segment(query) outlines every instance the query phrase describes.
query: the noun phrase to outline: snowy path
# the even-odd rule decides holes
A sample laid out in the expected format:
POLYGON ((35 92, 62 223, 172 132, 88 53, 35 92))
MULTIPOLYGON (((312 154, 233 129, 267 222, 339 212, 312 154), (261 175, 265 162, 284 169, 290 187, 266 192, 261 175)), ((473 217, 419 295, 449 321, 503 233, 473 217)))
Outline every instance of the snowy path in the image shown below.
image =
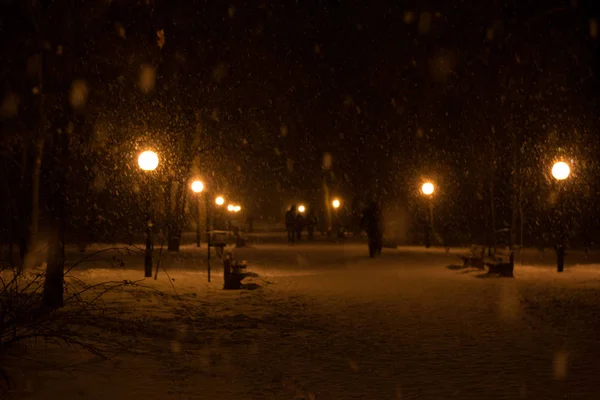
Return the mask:
MULTIPOLYGON (((178 270, 176 265, 166 266, 187 309, 173 296, 160 296, 130 288, 107 298, 107 305, 132 310, 130 318, 144 321, 146 328, 136 335, 126 331, 120 337, 130 335, 134 344, 148 353, 134 356, 125 352, 106 362, 76 351, 50 347, 36 359, 54 363, 52 370, 32 362, 16 361, 10 371, 21 388, 13 398, 44 399, 311 399, 595 399, 600 397, 600 348, 597 337, 600 332, 600 267, 576 266, 559 275, 550 267, 516 267, 517 279, 477 279, 478 272, 448 270, 445 266, 456 263, 456 255, 412 249, 388 250, 377 260, 366 259, 364 246, 347 245, 289 246, 266 245, 237 252, 235 257, 248 260, 252 269, 270 283, 255 291, 229 292, 220 291, 221 279, 217 276, 211 285, 205 283, 206 275, 187 268, 178 270), (18 366, 27 366, 30 372, 20 375, 18 366)), ((84 280, 139 279, 141 269, 87 269, 78 273, 84 280)), ((149 285, 173 292, 163 273, 149 285)))

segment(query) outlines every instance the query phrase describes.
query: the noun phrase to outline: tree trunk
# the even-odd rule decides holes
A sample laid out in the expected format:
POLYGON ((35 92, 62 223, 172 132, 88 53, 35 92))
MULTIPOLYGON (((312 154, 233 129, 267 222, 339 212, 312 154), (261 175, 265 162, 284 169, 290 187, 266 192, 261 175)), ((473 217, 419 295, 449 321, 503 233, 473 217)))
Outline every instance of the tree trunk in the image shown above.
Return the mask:
POLYGON ((327 225, 326 230, 329 234, 332 230, 332 217, 330 199, 329 187, 328 186, 326 176, 324 176, 323 181, 324 196, 325 208, 326 217, 327 225))
POLYGON ((31 205, 29 219, 29 229, 24 256, 34 248, 39 228, 39 221, 40 211, 39 206, 40 176, 45 140, 46 117, 45 110, 44 81, 44 65, 43 58, 45 43, 45 39, 44 28, 42 22, 42 7, 39 0, 29 3, 31 17, 36 33, 37 50, 38 52, 34 61, 36 70, 37 84, 38 122, 34 138, 33 146, 34 150, 31 193, 31 205))
MULTIPOLYGON (((39 204, 40 188, 40 177, 43 153, 44 145, 44 141, 43 134, 44 128, 41 128, 42 132, 40 133, 41 137, 36 141, 35 150, 36 151, 32 174, 31 206, 31 212, 29 233, 28 248, 33 249, 35 245, 39 228, 39 224, 40 208, 39 204)), ((42 125, 46 123, 43 121, 42 125)), ((41 92, 39 96, 42 96, 41 92)))
POLYGON ((524 217, 523 206, 521 202, 519 205, 519 209, 520 229, 520 245, 521 251, 522 251, 524 244, 524 217))
POLYGON ((168 238, 168 251, 175 252, 180 252, 181 234, 181 230, 178 224, 174 223, 169 225, 167 234, 168 238))
POLYGON ((52 230, 49 246, 48 262, 46 272, 43 297, 43 306, 53 309, 62 307, 64 304, 63 292, 64 294, 64 266, 65 262, 64 239, 64 221, 55 221, 55 229, 52 230))
POLYGON ((189 189, 186 183, 189 181, 191 168, 193 160, 191 154, 187 154, 185 159, 192 161, 187 161, 185 165, 185 171, 183 175, 183 179, 178 182, 177 190, 175 198, 175 202, 174 211, 171 219, 172 223, 168 232, 168 251, 180 252, 180 249, 182 232, 188 193, 189 189))
POLYGON ((185 205, 185 195, 187 192, 183 189, 187 186, 182 182, 178 182, 175 198, 175 204, 169 225, 168 234, 168 251, 180 252, 180 250, 182 227, 182 222, 183 208, 185 205))
POLYGON ((53 309, 63 307, 65 252, 66 216, 66 167, 69 163, 68 137, 66 133, 57 133, 55 136, 59 151, 54 156, 55 161, 52 166, 52 173, 55 190, 52 194, 50 208, 53 227, 49 244, 49 250, 45 281, 43 299, 44 306, 53 309))
POLYGON ((489 233, 490 235, 490 239, 488 255, 493 256, 495 252, 496 242, 496 223, 495 200, 494 186, 495 170, 495 148, 494 144, 495 138, 495 129, 493 126, 491 130, 490 143, 490 173, 488 183, 489 187, 490 205, 490 229, 489 233))
POLYGON ((511 129, 512 133, 511 139, 512 151, 512 164, 511 189, 512 200, 511 219, 509 239, 509 247, 512 252, 513 247, 516 243, 517 231, 517 224, 519 208, 520 190, 520 180, 521 172, 518 155, 517 137, 513 129, 511 129))
POLYGON ((22 161, 22 168, 20 180, 20 185, 18 195, 18 200, 17 213, 19 234, 19 246, 20 264, 23 265, 25 257, 27 253, 27 247, 29 236, 29 227, 30 209, 29 205, 30 201, 30 197, 29 186, 31 177, 29 173, 30 163, 29 150, 29 146, 27 143, 23 146, 22 161))

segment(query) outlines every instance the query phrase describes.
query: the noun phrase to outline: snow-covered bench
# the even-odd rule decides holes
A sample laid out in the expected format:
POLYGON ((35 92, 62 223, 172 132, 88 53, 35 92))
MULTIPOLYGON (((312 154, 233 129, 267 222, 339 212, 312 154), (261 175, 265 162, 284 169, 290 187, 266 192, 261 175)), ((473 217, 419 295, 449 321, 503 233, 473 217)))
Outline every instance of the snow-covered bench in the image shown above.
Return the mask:
POLYGON ((234 290, 241 289, 242 287, 241 281, 249 275, 243 271, 247 268, 247 264, 245 262, 239 263, 234 260, 230 253, 223 262, 224 268, 224 290, 234 290))
POLYGON ((484 263, 488 268, 488 274, 497 274, 503 277, 514 277, 514 252, 509 250, 506 254, 497 255, 494 261, 484 263))
POLYGON ((463 267, 473 267, 481 269, 485 269, 485 247, 478 245, 471 245, 469 253, 465 255, 461 255, 460 257, 463 261, 463 267))

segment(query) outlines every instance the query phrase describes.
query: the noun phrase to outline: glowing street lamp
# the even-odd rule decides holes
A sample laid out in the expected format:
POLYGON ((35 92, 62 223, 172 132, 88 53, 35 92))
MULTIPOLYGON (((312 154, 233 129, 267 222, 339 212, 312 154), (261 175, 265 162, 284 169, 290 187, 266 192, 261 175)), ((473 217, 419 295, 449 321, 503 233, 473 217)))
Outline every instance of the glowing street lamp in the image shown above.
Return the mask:
POLYGON ((306 209, 304 205, 300 205, 298 208, 298 210, 300 213, 304 213, 306 209))
POLYGON ((218 206, 222 206, 224 204, 225 200, 222 196, 218 196, 215 200, 215 202, 218 206))
POLYGON ((191 186, 192 191, 196 193, 200 193, 203 191, 204 187, 203 183, 201 181, 197 180, 193 182, 191 186))
MULTIPOLYGON (((558 201, 560 202, 558 209, 560 214, 558 219, 560 224, 559 233, 559 242, 556 247, 557 257, 557 272, 564 272, 565 240, 564 213, 564 200, 560 195, 563 190, 563 185, 560 185, 559 190, 559 197, 558 201)), ((553 177, 559 182, 566 180, 570 175, 570 167, 566 162, 560 161, 555 163, 554 162, 551 172, 553 177)))
POLYGON ((344 235, 343 230, 342 222, 338 211, 341 205, 341 201, 339 199, 335 198, 331 203, 334 209, 334 219, 332 228, 338 238, 343 238, 344 235))
POLYGON ((231 212, 233 212, 235 208, 235 206, 231 204, 229 206, 228 204, 227 210, 231 212))
POLYGON ((552 168, 552 174, 555 179, 560 181, 568 178, 570 174, 570 168, 568 164, 564 162, 560 161, 555 163, 552 168))
POLYGON ((191 185, 191 188, 194 193, 196 193, 197 207, 197 217, 196 242, 198 249, 201 243, 200 226, 200 193, 204 190, 204 186, 203 182, 199 180, 194 180, 191 185))
POLYGON ((429 196, 433 194, 435 189, 433 183, 429 182, 424 182, 421 188, 422 193, 425 195, 429 196))
POLYGON ((421 185, 421 193, 429 198, 429 225, 426 231, 426 241, 425 245, 427 249, 430 247, 431 236, 434 231, 434 227, 433 204, 433 194, 435 190, 435 187, 433 183, 429 181, 426 182, 421 185))
MULTIPOLYGON (((146 244, 144 265, 145 273, 145 277, 152 277, 152 255, 153 247, 152 228, 153 224, 151 216, 152 212, 151 213, 150 186, 150 177, 148 174, 146 183, 147 193, 147 207, 146 230, 146 244)), ((158 155, 152 151, 143 151, 138 158, 138 164, 141 169, 149 173, 153 171, 157 168, 159 162, 158 155)))
POLYGON ((235 208, 232 210, 237 213, 238 212, 241 210, 241 206, 237 205, 233 207, 235 208))
POLYGON ((156 169, 158 165, 159 161, 158 157, 156 153, 152 151, 144 151, 139 155, 138 160, 138 164, 141 169, 145 171, 152 171, 156 169))

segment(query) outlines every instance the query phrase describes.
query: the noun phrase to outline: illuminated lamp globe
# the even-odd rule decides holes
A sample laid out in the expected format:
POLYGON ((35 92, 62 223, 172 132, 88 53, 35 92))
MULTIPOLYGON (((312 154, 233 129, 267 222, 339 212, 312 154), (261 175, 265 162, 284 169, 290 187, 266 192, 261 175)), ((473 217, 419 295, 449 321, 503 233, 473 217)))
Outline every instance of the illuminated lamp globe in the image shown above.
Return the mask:
POLYGON ((298 208, 298 210, 300 213, 304 213, 306 209, 304 205, 300 205, 298 208))
POLYGON ((202 192, 204 188, 204 186, 202 182, 198 180, 197 180, 192 183, 191 188, 193 192, 198 193, 202 192))
POLYGON ((223 197, 222 196, 218 196, 215 200, 216 204, 220 206, 224 204, 225 201, 223 197))
POLYGON ((230 205, 232 204, 228 205, 227 210, 231 212, 233 212, 235 208, 234 205, 230 205))
POLYGON ((338 199, 334 199, 336 200, 333 200, 332 204, 335 209, 339 208, 341 203, 340 202, 338 199))
POLYGON ((421 188, 422 193, 426 195, 432 195, 434 191, 434 186, 431 182, 427 182, 423 184, 421 188))
POLYGON ((236 213, 240 211, 241 210, 241 206, 237 205, 234 207, 234 212, 236 212, 236 213))
POLYGON ((158 165, 159 161, 158 157, 156 153, 152 151, 144 151, 139 155, 138 160, 138 164, 141 169, 145 171, 152 171, 156 169, 158 165))
POLYGON ((560 180, 564 180, 568 178, 570 174, 570 168, 568 164, 564 162, 560 161, 562 162, 557 162, 553 165, 552 170, 552 174, 555 179, 560 180))

